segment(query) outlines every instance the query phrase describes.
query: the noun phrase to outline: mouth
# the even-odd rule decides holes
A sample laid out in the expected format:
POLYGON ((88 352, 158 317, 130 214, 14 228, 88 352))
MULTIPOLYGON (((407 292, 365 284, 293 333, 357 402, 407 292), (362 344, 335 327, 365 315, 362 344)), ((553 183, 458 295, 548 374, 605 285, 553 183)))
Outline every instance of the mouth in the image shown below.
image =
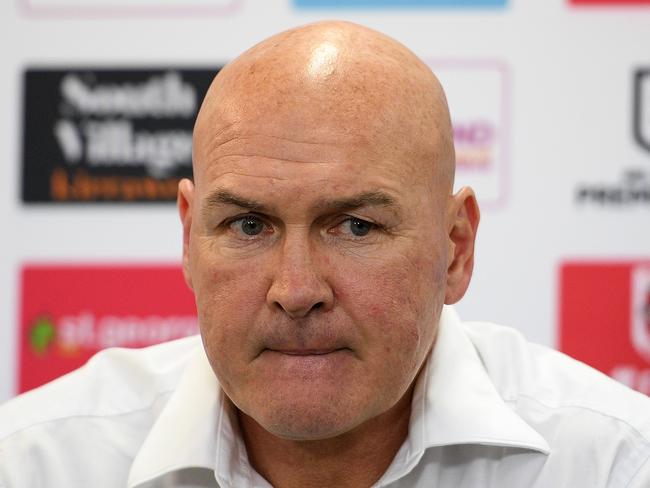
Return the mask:
POLYGON ((290 356, 320 356, 330 354, 341 351, 346 350, 346 348, 328 348, 324 349, 266 349, 269 351, 278 353, 290 356))
POLYGON ((325 347, 297 347, 293 345, 288 347, 286 346, 266 348, 257 358, 258 363, 263 370, 260 374, 270 378, 269 382, 279 380, 290 382, 319 381, 331 381, 338 377, 337 381, 346 376, 355 365, 355 356, 351 349, 344 347, 335 347, 331 346, 325 347))

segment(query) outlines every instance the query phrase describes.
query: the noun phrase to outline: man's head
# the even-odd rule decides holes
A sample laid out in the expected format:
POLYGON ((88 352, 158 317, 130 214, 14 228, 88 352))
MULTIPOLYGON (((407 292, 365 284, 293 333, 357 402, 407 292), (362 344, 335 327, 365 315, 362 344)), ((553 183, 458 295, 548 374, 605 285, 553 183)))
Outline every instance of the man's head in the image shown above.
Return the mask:
POLYGON ((452 195, 454 160, 452 132, 444 94, 434 75, 414 54, 392 39, 359 25, 330 21, 287 31, 260 43, 229 64, 216 77, 201 108, 194 132, 194 184, 185 179, 180 185, 179 206, 184 229, 184 272, 196 296, 201 333, 207 355, 225 393, 242 412, 275 436, 302 440, 329 438, 350 431, 394 407, 406 395, 434 342, 442 304, 455 302, 463 296, 471 276, 478 211, 471 189, 452 195))

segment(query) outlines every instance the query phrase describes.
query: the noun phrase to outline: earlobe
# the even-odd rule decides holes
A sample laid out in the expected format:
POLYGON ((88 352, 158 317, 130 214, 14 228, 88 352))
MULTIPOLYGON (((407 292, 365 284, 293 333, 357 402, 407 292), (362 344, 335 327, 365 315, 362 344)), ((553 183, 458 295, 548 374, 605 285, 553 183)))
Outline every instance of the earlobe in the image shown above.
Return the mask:
POLYGON ((468 187, 464 187, 451 199, 448 229, 448 237, 450 244, 450 263, 447 270, 447 284, 445 298, 445 304, 453 304, 460 300, 468 288, 473 269, 475 240, 480 217, 479 209, 473 190, 468 187))
POLYGON ((194 186, 191 180, 187 179, 182 179, 179 183, 177 198, 177 203, 179 214, 183 229, 183 271, 185 280, 188 286, 193 290, 190 265, 190 242, 194 193, 194 186))

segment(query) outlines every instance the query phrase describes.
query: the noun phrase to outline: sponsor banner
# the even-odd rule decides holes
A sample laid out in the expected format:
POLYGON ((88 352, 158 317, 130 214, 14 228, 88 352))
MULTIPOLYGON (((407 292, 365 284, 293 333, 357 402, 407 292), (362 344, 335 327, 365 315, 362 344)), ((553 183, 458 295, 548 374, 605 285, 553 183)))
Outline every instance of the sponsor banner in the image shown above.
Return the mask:
POLYGON ((576 203, 583 205, 595 205, 601 207, 614 207, 621 208, 642 206, 650 209, 650 67, 635 70, 633 77, 633 90, 632 125, 633 137, 637 145, 643 151, 639 162, 631 165, 624 169, 620 177, 614 181, 582 182, 577 185, 575 192, 576 203))
POLYGON ((138 15, 176 14, 224 14, 230 12, 239 4, 240 0, 19 0, 28 14, 57 15, 138 15))
POLYGON ((502 7, 506 5, 507 0, 294 0, 295 7, 305 8, 315 7, 338 8, 398 8, 421 7, 502 7))
POLYGON ((595 183, 580 183, 577 188, 575 197, 576 201, 579 205, 590 205, 605 208, 610 207, 619 208, 643 206, 650 207, 650 170, 642 167, 640 168, 632 168, 625 170, 619 178, 614 181, 602 181, 595 183))
POLYGON ((507 193, 508 150, 509 144, 509 81, 507 67, 498 61, 442 61, 430 60, 428 64, 438 77, 445 88, 453 125, 456 154, 456 187, 468 185, 475 189, 480 204, 489 206, 504 203, 507 193))
POLYGON ((57 266, 35 265, 22 268, 18 385, 20 393, 39 386, 82 365, 99 350, 110 347, 142 347, 198 333, 197 320, 193 295, 186 285, 179 266, 57 266))
POLYGON ((570 0, 570 3, 577 5, 593 5, 614 6, 637 5, 650 5, 650 0, 570 0))
POLYGON ((560 317, 559 344, 560 350, 598 369, 630 387, 650 395, 650 259, 646 261, 626 262, 594 263, 575 262, 563 264, 560 273, 560 317))
POLYGON ((202 99, 218 69, 95 69, 78 69, 28 69, 24 75, 24 114, 22 200, 28 203, 40 202, 67 203, 92 202, 161 202, 175 200, 179 178, 191 176, 192 127, 202 99))

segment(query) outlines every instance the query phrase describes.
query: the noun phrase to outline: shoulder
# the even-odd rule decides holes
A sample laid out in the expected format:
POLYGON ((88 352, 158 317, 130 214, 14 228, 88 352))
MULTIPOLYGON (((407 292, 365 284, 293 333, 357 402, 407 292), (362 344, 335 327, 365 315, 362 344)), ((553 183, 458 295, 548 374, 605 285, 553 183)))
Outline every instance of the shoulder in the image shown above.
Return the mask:
POLYGON ((650 441, 650 398, 630 389, 591 367, 556 350, 529 342, 515 329, 485 322, 466 322, 462 326, 475 348, 496 388, 506 402, 516 402, 525 397, 552 408, 578 408, 612 418, 629 424, 650 441))
POLYGON ((554 455, 569 459, 589 458, 604 470, 608 461, 611 475, 628 481, 643 464, 650 465, 650 398, 628 388, 589 366, 553 349, 527 342, 519 332, 511 328, 483 322, 468 322, 463 324, 463 328, 476 350, 493 384, 504 401, 530 425, 546 438, 554 455))
POLYGON ((97 418, 125 415, 151 408, 158 401, 173 390, 191 354, 201 344, 198 335, 140 349, 110 348, 97 353, 82 367, 47 384, 18 396, 0 406, 0 441, 33 426, 84 418, 97 418))

